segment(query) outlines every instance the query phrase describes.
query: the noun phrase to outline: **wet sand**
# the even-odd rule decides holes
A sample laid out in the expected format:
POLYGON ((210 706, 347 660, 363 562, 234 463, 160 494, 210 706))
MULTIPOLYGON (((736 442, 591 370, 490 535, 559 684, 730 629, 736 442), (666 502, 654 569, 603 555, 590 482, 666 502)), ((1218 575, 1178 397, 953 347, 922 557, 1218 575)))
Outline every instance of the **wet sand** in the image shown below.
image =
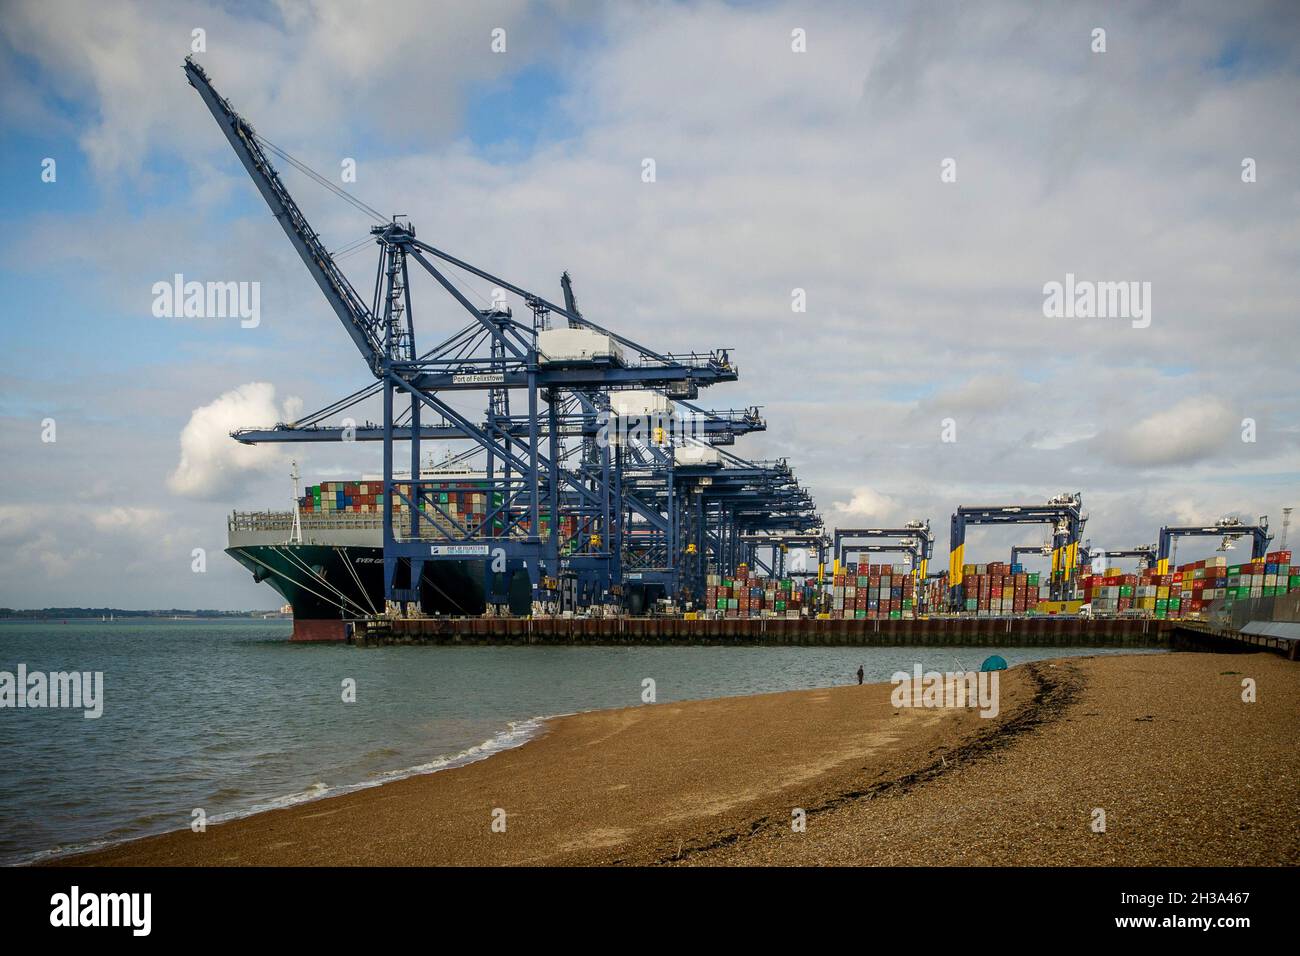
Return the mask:
POLYGON ((176 832, 53 862, 82 865, 443 865, 664 864, 674 865, 815 864, 1297 864, 1300 856, 1300 666, 1273 655, 1170 654, 1076 658, 1024 665, 1001 675, 1001 714, 990 721, 969 710, 894 709, 888 683, 648 706, 555 718, 538 738, 481 762, 209 827, 206 833, 176 832), (1257 680, 1258 702, 1241 702, 1242 677, 1257 680), (806 833, 791 829, 794 808, 806 811, 806 833), (1092 832, 1095 807, 1106 810, 1105 833, 1092 832))

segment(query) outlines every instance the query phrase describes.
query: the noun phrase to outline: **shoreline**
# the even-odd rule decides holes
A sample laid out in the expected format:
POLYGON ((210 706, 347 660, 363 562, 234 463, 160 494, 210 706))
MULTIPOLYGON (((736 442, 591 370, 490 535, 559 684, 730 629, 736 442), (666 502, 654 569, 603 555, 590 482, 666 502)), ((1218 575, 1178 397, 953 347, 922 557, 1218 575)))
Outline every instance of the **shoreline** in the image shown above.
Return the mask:
MULTIPOLYGON (((480 736, 465 734, 447 741, 449 746, 421 751, 419 738, 407 739, 402 754, 378 768, 336 772, 307 770, 289 781, 241 780, 238 800, 221 805, 204 794, 217 792, 227 783, 225 774, 208 774, 206 792, 175 794, 161 808, 157 799, 139 816, 123 812, 99 827, 80 826, 63 841, 34 842, 4 857, 3 866, 26 866, 105 850, 134 841, 189 829, 191 807, 205 807, 209 827, 259 813, 340 795, 465 762, 479 749, 500 750, 499 737, 510 734, 510 726, 620 705, 638 698, 623 695, 623 702, 611 702, 596 686, 581 694, 553 695, 534 691, 521 700, 507 694, 495 720, 476 727, 480 736)), ((629 652, 651 658, 645 663, 655 672, 660 654, 668 661, 712 660, 713 664, 686 664, 687 669, 741 668, 694 682, 679 669, 671 677, 675 700, 697 700, 831 686, 836 679, 848 678, 858 662, 856 655, 850 667, 825 663, 856 652, 831 649, 809 651, 794 647, 757 651, 753 649, 665 648, 629 652), (744 661, 762 653, 764 663, 757 675, 729 662, 735 653, 744 661), (808 661, 824 663, 803 667, 808 661)), ((507 670, 516 654, 572 661, 572 667, 583 667, 591 651, 584 648, 440 648, 430 653, 473 657, 490 652, 507 670)), ((977 666, 985 651, 973 659, 956 649, 917 649, 903 653, 934 657, 935 666, 977 666)), ((1045 649, 1001 650, 1012 661, 1032 660, 1040 656, 1111 654, 1117 650, 1045 649)), ((320 767, 335 763, 332 738, 320 738, 314 760, 320 767)), ((911 667, 895 660, 886 666, 868 666, 868 680, 882 681, 898 666, 911 667)), ((119 779, 129 776, 131 766, 115 761, 115 775, 119 779)), ((1160 649, 1140 649, 1129 653, 1169 653, 1160 649)), ((594 657, 608 659, 608 651, 595 651, 594 657)))
MULTIPOLYGON (((952 806, 930 806, 930 795, 978 774, 1012 790, 1003 812, 1051 787, 1043 741, 1101 713, 1096 704, 1107 696, 1110 709, 1127 709, 1130 701, 1109 686, 1144 672, 1153 690, 1172 683, 1224 685, 1220 672, 1248 662, 1272 691, 1239 717, 1294 739, 1300 716, 1277 708, 1300 692, 1300 670, 1273 655, 1145 654, 1034 661, 1002 673, 1002 703, 999 717, 986 721, 972 712, 892 708, 887 683, 649 705, 548 718, 522 743, 475 760, 208 825, 206 834, 176 831, 34 862, 41 866, 129 865, 273 865, 718 864, 823 862, 827 852, 847 863, 886 862, 895 855, 871 841, 898 828, 892 815, 875 812, 878 807, 921 808, 919 832, 941 832, 952 806), (867 826, 867 840, 837 846, 834 833, 867 826), (808 832, 790 840, 792 807, 805 811, 808 832), (1000 765, 1027 761, 1029 775, 1022 778, 1000 765), (506 831, 493 832, 494 814, 503 811, 506 831)), ((1295 798, 1284 812, 1251 835, 1250 861, 1284 863, 1298 859, 1295 798)), ((1282 802, 1299 793, 1295 750, 1276 752, 1278 739, 1268 738, 1278 778, 1267 783, 1282 802)), ((1009 832, 996 841, 1007 846, 974 862, 1033 862, 1035 853, 1006 854, 1035 834, 1009 832)), ((1175 744, 1195 746, 1205 734, 1175 702, 1175 744)), ((1120 745, 1108 748, 1116 774, 1130 781, 1136 754, 1120 745)), ((1243 740, 1252 780, 1269 769, 1259 752, 1265 740, 1243 740)), ((1087 863, 1101 840, 1049 862, 1087 863)), ((1170 844, 1167 863, 1196 862, 1198 854, 1170 844)), ((1121 740, 1135 732, 1126 724, 1116 724, 1121 740)))
MULTIPOLYGON (((454 754, 436 757, 421 764, 382 773, 380 778, 327 787, 321 792, 313 795, 305 791, 268 798, 250 807, 213 815, 208 821, 209 827, 233 823, 273 811, 289 809, 384 786, 411 778, 429 775, 486 760, 500 753, 522 746, 546 733, 546 721, 570 715, 557 714, 548 716, 538 716, 508 721, 506 728, 488 739, 454 754)), ((190 832, 189 827, 179 827, 150 833, 144 833, 113 840, 96 840, 57 849, 39 851, 5 865, 16 867, 53 866, 93 853, 108 852, 142 841, 190 832)))

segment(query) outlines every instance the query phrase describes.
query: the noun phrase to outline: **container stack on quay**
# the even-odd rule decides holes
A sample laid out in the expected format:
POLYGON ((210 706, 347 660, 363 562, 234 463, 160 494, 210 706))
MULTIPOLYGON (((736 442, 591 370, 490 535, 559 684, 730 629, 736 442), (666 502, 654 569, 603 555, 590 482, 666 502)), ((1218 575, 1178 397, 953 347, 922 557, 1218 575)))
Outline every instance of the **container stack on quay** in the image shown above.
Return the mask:
POLYGON ((1090 603, 1093 614, 1123 614, 1137 612, 1160 619, 1195 618, 1207 611, 1212 602, 1241 600, 1282 595, 1300 589, 1300 577, 1292 573, 1290 550, 1268 553, 1264 559, 1230 566, 1222 556, 1182 565, 1164 575, 1148 571, 1135 575, 1124 575, 1114 568, 1097 575, 1085 566, 1082 579, 1083 601, 1090 603))
POLYGON ((1047 601, 1050 597, 1050 584, 1040 584, 1040 574, 1025 572, 1023 565, 996 562, 985 565, 963 565, 964 606, 961 610, 981 616, 1001 616, 1011 614, 1035 614, 1039 600, 1047 601))
POLYGON ((833 619, 897 619, 915 616, 917 608, 914 577, 909 564, 881 565, 847 563, 842 570, 834 574, 830 594, 829 616, 833 619))
POLYGON ((1266 554, 1264 561, 1227 566, 1226 597, 1232 600, 1277 596, 1300 590, 1300 574, 1291 562, 1292 553, 1289 549, 1266 554))
POLYGON ((752 573, 747 565, 741 564, 734 579, 711 574, 706 577, 705 609, 701 616, 708 618, 721 617, 731 618, 766 617, 797 619, 816 609, 817 591, 810 585, 801 585, 790 578, 775 579, 752 573))
POLYGON ((945 571, 938 575, 927 579, 922 585, 919 596, 922 607, 929 609, 946 609, 949 599, 950 589, 948 573, 945 571))

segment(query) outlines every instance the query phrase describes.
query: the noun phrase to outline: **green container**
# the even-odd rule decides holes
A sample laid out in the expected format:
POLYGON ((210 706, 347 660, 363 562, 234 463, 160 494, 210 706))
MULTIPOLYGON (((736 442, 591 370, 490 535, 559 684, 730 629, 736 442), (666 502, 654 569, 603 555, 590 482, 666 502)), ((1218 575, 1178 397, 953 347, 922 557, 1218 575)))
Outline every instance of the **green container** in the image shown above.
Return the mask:
POLYGON ((889 611, 889 619, 901 619, 902 615, 901 611, 897 610, 889 611))
POLYGON ((716 609, 721 610, 727 610, 727 598, 718 598, 716 601, 716 609))
POLYGON ((1168 609, 1171 611, 1177 611, 1181 610, 1181 599, 1176 599, 1170 598, 1168 604, 1168 609))
POLYGON ((854 619, 865 619, 867 614, 866 610, 860 609, 855 609, 854 614, 854 619))
POLYGON ((1160 615, 1168 609, 1168 599, 1157 599, 1155 605, 1155 609, 1160 615))
POLYGON ((775 610, 780 611, 784 611, 786 608, 786 602, 783 600, 775 600, 775 610))
POLYGON ((1039 582, 1039 573, 1029 573, 1027 583, 1031 586, 1037 586, 1039 582))

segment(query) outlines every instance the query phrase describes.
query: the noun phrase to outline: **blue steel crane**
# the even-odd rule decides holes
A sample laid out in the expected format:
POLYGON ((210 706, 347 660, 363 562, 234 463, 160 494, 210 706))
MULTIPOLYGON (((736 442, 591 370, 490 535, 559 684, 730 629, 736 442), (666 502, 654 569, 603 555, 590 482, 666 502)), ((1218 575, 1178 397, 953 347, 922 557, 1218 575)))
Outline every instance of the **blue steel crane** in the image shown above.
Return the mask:
MULTIPOLYGON (((787 462, 752 462, 720 449, 689 445, 675 449, 671 473, 658 466, 627 473, 629 486, 647 500, 656 502, 673 529, 683 596, 691 602, 703 597, 707 573, 731 574, 742 563, 755 564, 755 548, 745 541, 747 536, 772 535, 814 537, 821 534, 821 522, 810 495, 798 485, 787 462)), ((634 572, 637 581, 655 583, 662 573, 655 569, 667 544, 657 540, 649 528, 630 541, 636 550, 628 556, 629 567, 643 568, 634 572)))
MULTIPOLYGON (((599 601, 621 588, 625 557, 636 557, 644 530, 662 555, 655 567, 669 589, 676 588, 682 502, 674 502, 676 457, 657 455, 645 471, 666 488, 667 502, 641 501, 632 458, 628 445, 601 440, 610 419, 610 394, 640 388, 686 403, 706 386, 736 380, 738 373, 726 350, 663 355, 590 321, 578 310, 567 272, 562 278, 564 307, 417 239, 414 226, 354 202, 379 221, 369 231, 378 252, 376 280, 369 303, 354 289, 282 182, 269 155, 303 166, 258 134, 213 87, 202 67, 187 58, 183 68, 377 381, 294 423, 235 432, 239 442, 381 440, 383 447, 383 561, 386 599, 401 605, 418 600, 423 563, 441 559, 490 558, 492 571, 527 572, 535 597, 550 597, 560 574, 576 575, 599 601), (474 441, 473 453, 481 454, 491 507, 477 525, 440 507, 434 483, 419 470, 422 440, 474 441), (417 350, 409 267, 414 262, 468 313, 469 323, 428 351, 417 350), (476 308, 444 270, 447 266, 472 275, 523 301, 533 320, 517 321, 509 307, 476 308), (382 400, 382 422, 342 428, 321 424, 328 417, 378 395, 382 400), (472 422, 442 395, 463 392, 487 393, 485 419, 472 422), (409 477, 395 480, 394 443, 409 441, 409 477), (580 518, 580 535, 561 545, 559 514, 580 518), (525 391, 526 408, 511 409, 511 392, 525 391), (394 502, 406 502, 406 516, 397 522, 394 502), (399 394, 408 397, 408 411, 394 410, 399 394), (550 519, 544 536, 542 515, 550 519)), ((736 435, 763 428, 756 409, 715 414, 687 405, 702 421, 702 444, 730 444, 736 435)), ((484 591, 498 595, 502 575, 488 573, 484 591)))
POLYGON ((1159 534, 1156 568, 1158 574, 1169 574, 1172 543, 1179 537, 1196 536, 1222 536, 1225 551, 1232 541, 1247 535, 1252 538, 1252 561, 1259 561, 1265 557, 1272 536, 1268 529, 1268 516, 1260 516, 1256 524, 1245 523, 1234 517, 1222 517, 1211 526, 1166 526, 1161 528, 1159 534))
POLYGON ((970 525, 995 524, 1048 524, 1052 530, 1052 595, 1057 598, 1069 592, 1077 563, 1077 551, 1087 517, 1083 512, 1081 493, 1054 496, 1045 504, 982 506, 960 506, 952 516, 949 561, 949 577, 950 599, 956 608, 962 608, 964 551, 966 528, 970 525))

